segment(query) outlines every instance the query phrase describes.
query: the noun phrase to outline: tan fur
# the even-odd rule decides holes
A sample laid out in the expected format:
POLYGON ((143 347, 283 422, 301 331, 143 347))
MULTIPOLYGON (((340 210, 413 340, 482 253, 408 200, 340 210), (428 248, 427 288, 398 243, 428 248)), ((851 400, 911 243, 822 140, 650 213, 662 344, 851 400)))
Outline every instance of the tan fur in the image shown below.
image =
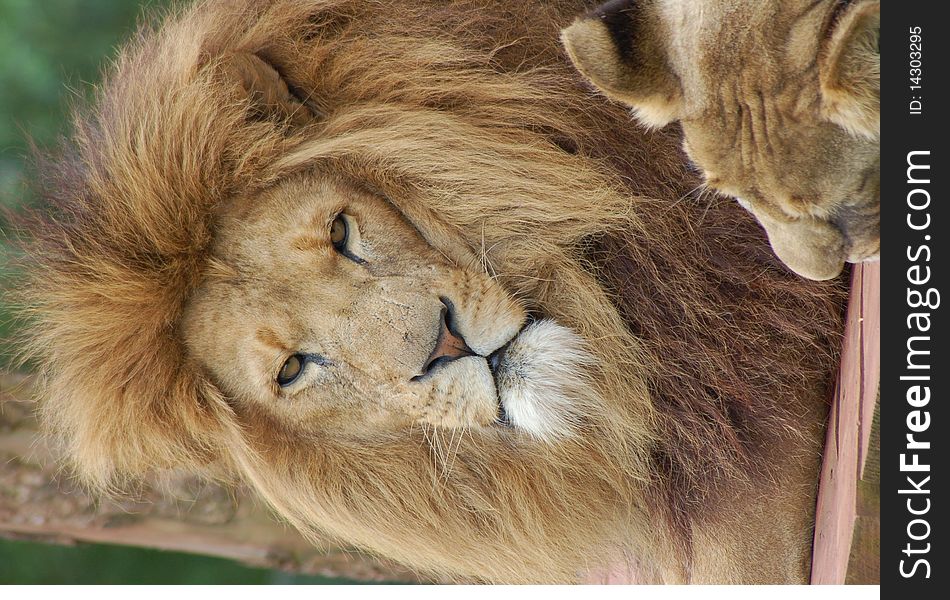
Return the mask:
POLYGON ((647 126, 660 127, 676 119, 682 123, 685 151, 700 169, 708 186, 738 199, 762 224, 777 255, 797 274, 819 280, 837 276, 845 263, 877 259, 879 255, 879 94, 880 82, 878 41, 881 3, 870 0, 781 1, 741 0, 613 0, 579 20, 561 34, 574 65, 609 96, 633 107, 635 116, 647 126))
POLYGON ((74 143, 42 170, 50 214, 31 217, 31 285, 23 295, 32 355, 43 373, 42 416, 85 481, 103 490, 120 489, 156 468, 182 467, 248 483, 285 519, 306 534, 320 532, 427 572, 480 581, 573 581, 587 570, 630 555, 655 582, 804 582, 807 577, 816 474, 825 404, 835 367, 844 285, 806 283, 781 272, 752 224, 731 203, 671 203, 694 187, 672 135, 631 130, 622 112, 583 91, 557 47, 557 31, 581 8, 578 3, 365 2, 354 0, 205 1, 144 32, 120 54, 93 106, 76 115, 74 143), (437 339, 441 296, 455 303, 457 330, 481 357, 511 340, 496 391, 480 357, 458 358, 426 379, 413 381, 437 339), (326 357, 285 389, 275 383, 285 356, 301 350, 326 357), (341 213, 354 226, 350 258, 329 244, 330 224, 341 213), (499 396, 522 404, 508 427, 495 421, 499 396))

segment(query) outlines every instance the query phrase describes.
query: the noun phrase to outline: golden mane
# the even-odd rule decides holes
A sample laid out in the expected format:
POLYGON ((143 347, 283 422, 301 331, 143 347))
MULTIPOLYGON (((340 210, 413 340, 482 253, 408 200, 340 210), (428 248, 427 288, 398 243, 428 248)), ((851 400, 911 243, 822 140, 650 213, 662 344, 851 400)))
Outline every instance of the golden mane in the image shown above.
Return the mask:
POLYGON ((496 581, 566 581, 626 548, 685 578, 694 519, 750 482, 771 477, 769 443, 814 436, 835 362, 844 292, 841 283, 802 283, 775 262, 753 224, 727 203, 677 203, 697 182, 683 167, 675 132, 636 133, 624 114, 585 91, 557 46, 557 31, 582 9, 580 2, 555 2, 539 9, 515 3, 368 3, 355 0, 210 0, 170 16, 158 27, 144 27, 111 68, 93 106, 76 112, 74 142, 40 169, 50 213, 29 218, 30 288, 23 294, 31 355, 42 368, 42 416, 85 481, 104 490, 122 487, 150 470, 183 466, 215 476, 239 475, 303 533, 324 531, 427 572, 496 581), (248 197, 293 173, 330 168, 384 195, 433 242, 457 240, 482 251, 486 269, 531 308, 554 317, 593 342, 599 365, 595 387, 608 407, 579 441, 533 452, 509 450, 463 437, 448 476, 422 437, 379 439, 359 446, 328 437, 302 439, 259 414, 239 413, 187 356, 178 326, 188 296, 213 267, 207 260, 217 209, 235 197, 248 197), (303 127, 259 112, 222 68, 235 52, 253 53, 274 67, 320 118, 303 127))

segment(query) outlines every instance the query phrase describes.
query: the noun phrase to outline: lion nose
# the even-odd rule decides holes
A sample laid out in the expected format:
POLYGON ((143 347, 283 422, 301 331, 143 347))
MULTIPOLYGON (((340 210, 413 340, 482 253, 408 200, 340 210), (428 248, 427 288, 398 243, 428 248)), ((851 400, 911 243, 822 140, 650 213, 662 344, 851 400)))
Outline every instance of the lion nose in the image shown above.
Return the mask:
POLYGON ((472 356, 477 354, 470 349, 464 339, 455 329, 454 303, 445 298, 440 298, 443 305, 440 316, 440 329, 438 338, 435 346, 422 369, 422 376, 438 366, 467 356, 472 356))

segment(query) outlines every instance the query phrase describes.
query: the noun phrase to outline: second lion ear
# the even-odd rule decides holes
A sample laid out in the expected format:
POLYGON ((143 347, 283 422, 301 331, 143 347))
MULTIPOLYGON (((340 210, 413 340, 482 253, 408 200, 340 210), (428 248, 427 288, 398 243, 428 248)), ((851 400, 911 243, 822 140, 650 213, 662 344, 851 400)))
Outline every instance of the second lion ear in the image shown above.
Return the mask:
POLYGON ((880 1, 859 1, 847 8, 834 25, 827 42, 828 46, 820 62, 822 101, 825 113, 830 120, 856 134, 872 139, 877 139, 880 131, 880 51, 879 46, 880 24, 880 1))
POLYGON ((669 65, 665 34, 656 4, 653 0, 611 0, 578 19, 561 33, 561 40, 576 68, 609 97, 632 106, 638 119, 647 126, 661 127, 678 118, 683 103, 680 81, 669 65))
POLYGON ((250 53, 235 53, 225 58, 222 64, 223 76, 230 81, 236 82, 241 92, 247 97, 255 111, 263 118, 275 118, 283 120, 294 126, 302 126, 313 121, 315 114, 303 100, 292 93, 286 82, 277 70, 258 56, 250 53))

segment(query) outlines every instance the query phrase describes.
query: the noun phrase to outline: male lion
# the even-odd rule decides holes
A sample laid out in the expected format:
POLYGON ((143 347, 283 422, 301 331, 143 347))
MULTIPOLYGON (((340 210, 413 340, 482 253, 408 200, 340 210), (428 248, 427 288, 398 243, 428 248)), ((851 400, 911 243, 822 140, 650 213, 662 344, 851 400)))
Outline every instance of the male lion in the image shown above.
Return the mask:
POLYGON ((842 325, 845 284, 804 282, 786 273, 768 250, 754 222, 729 201, 700 206, 684 197, 695 186, 672 135, 635 130, 620 110, 585 92, 556 41, 558 29, 583 8, 580 2, 288 0, 208 0, 145 29, 121 53, 92 106, 78 112, 73 142, 41 171, 51 215, 36 217, 29 252, 35 260, 28 297, 34 360, 43 371, 42 414, 85 482, 104 490, 120 488, 151 470, 180 467, 246 483, 305 535, 319 532, 426 572, 479 581, 574 581, 588 570, 618 560, 633 561, 645 582, 806 582, 823 423, 842 325))
POLYGON ((575 65, 609 96, 633 106, 640 122, 655 128, 679 119, 684 132, 684 150, 700 168, 708 186, 738 199, 762 224, 776 253, 794 272, 817 281, 838 276, 844 263, 878 259, 880 248, 880 168, 879 164, 880 78, 880 2, 876 0, 612 0, 581 18, 563 32, 563 41, 575 65))

